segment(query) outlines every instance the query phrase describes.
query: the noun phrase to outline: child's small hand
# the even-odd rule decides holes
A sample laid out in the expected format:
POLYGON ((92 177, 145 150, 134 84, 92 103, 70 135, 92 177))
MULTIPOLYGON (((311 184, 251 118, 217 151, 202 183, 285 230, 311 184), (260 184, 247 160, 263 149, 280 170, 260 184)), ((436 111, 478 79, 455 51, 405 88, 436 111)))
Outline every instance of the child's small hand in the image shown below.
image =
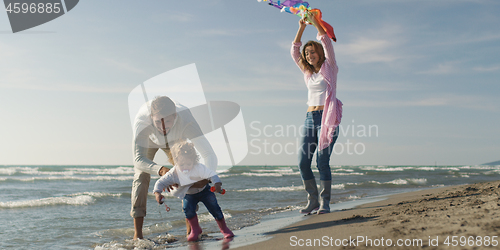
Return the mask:
POLYGON ((162 198, 163 200, 164 198, 164 196, 160 193, 156 192, 154 193, 155 195, 156 200, 159 204, 163 204, 162 198))
POLYGON ((165 191, 170 192, 175 188, 173 187, 178 188, 179 186, 179 184, 173 184, 175 185, 170 185, 166 188, 167 190, 165 191))
POLYGON ((216 193, 220 193, 222 190, 222 183, 220 182, 218 182, 214 184, 215 190, 216 193))

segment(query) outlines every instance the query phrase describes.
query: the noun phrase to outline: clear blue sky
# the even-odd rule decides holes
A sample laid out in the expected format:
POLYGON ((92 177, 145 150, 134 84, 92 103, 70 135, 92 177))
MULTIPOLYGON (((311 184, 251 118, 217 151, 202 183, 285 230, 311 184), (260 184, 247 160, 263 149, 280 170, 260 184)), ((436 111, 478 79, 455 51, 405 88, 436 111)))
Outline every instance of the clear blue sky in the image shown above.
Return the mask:
MULTIPOLYGON (((299 18, 253 0, 160 1, 84 0, 65 15, 48 23, 20 33, 12 34, 6 12, 0 12, 0 164, 93 164, 132 165, 131 143, 132 135, 127 103, 128 93, 139 84, 156 75, 195 62, 208 100, 224 100, 240 103, 247 128, 249 155, 239 164, 256 165, 296 165, 297 157, 292 153, 299 135, 288 128, 300 127, 305 117, 307 92, 302 75, 289 56, 289 48, 297 30, 299 18)), ((495 0, 447 0, 433 1, 355 0, 310 0, 310 5, 323 11, 324 20, 334 26, 338 41, 334 45, 340 70, 338 77, 338 98, 344 102, 343 132, 337 142, 345 148, 332 156, 331 165, 460 165, 479 164, 500 159, 500 101, 500 2, 495 0)), ((316 39, 314 29, 309 25, 304 35, 303 41, 316 39)))

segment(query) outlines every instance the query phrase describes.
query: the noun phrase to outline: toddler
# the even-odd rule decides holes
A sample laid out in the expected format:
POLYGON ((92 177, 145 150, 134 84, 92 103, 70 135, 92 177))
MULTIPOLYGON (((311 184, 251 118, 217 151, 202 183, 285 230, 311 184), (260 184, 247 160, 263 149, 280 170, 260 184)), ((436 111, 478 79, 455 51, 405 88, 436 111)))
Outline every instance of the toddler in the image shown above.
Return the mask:
POLYGON ((196 210, 198 202, 202 202, 215 219, 225 239, 235 236, 232 232, 226 225, 222 211, 218 204, 214 192, 211 192, 208 184, 203 188, 191 188, 192 184, 200 180, 209 179, 214 183, 215 192, 221 192, 221 188, 222 184, 219 178, 215 172, 199 162, 199 157, 192 143, 186 141, 182 141, 175 144, 171 149, 172 156, 175 163, 175 166, 155 183, 154 192, 157 201, 161 204, 164 197, 161 192, 169 186, 176 184, 180 185, 172 191, 173 195, 183 199, 183 209, 187 220, 192 230, 187 237, 188 241, 196 241, 203 230, 199 225, 196 210))

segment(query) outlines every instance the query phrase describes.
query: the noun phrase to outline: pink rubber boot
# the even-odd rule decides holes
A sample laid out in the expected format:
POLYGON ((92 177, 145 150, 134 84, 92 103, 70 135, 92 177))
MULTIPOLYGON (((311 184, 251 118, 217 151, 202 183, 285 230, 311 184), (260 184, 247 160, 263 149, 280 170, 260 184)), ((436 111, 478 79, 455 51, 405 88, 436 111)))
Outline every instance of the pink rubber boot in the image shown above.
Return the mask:
POLYGON ((198 219, 196 214, 195 216, 189 219, 187 219, 189 223, 191 228, 191 232, 189 234, 187 238, 188 241, 197 241, 199 236, 202 232, 202 230, 198 222, 198 219))
POLYGON ((230 229, 227 226, 223 217, 221 220, 216 220, 217 223, 219 227, 221 232, 224 236, 224 238, 229 238, 234 237, 234 235, 230 229))

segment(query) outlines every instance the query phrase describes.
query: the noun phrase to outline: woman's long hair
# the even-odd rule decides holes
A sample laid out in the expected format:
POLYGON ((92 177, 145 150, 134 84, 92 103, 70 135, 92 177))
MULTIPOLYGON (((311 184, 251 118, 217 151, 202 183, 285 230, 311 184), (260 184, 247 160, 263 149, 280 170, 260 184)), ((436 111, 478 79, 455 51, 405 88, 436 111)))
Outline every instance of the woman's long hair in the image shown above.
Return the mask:
POLYGON ((306 59, 305 50, 307 47, 311 46, 314 48, 315 52, 319 54, 319 60, 317 64, 322 65, 325 60, 324 52, 323 47, 319 42, 313 41, 308 41, 304 46, 302 50, 300 63, 301 63, 303 69, 311 74, 315 72, 315 70, 314 66, 308 63, 306 59))

